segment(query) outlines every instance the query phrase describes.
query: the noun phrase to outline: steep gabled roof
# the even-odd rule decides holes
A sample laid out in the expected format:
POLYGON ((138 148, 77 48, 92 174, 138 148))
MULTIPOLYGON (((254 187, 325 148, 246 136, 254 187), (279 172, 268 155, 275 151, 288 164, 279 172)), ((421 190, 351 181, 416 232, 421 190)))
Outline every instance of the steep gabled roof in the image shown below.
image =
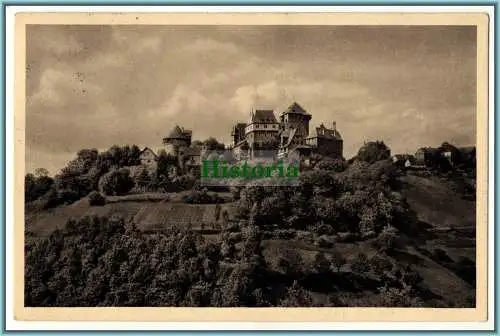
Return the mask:
POLYGON ((255 111, 252 115, 251 122, 254 123, 277 123, 277 120, 274 114, 274 110, 255 110, 255 111))
POLYGON ((153 150, 148 147, 146 147, 140 152, 139 156, 143 156, 141 155, 146 152, 151 152, 156 158, 157 156, 157 155, 153 150))
POLYGON ((306 115, 310 115, 310 114, 306 112, 304 108, 301 107, 298 103, 294 102, 281 114, 287 114, 291 113, 298 114, 306 115))

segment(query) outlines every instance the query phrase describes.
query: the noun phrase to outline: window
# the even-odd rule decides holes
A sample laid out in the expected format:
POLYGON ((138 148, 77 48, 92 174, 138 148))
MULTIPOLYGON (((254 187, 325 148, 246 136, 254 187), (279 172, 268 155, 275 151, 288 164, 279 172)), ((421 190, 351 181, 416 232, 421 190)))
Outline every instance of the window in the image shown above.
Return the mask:
POLYGON ((267 128, 267 124, 266 125, 265 123, 264 128, 267 128))

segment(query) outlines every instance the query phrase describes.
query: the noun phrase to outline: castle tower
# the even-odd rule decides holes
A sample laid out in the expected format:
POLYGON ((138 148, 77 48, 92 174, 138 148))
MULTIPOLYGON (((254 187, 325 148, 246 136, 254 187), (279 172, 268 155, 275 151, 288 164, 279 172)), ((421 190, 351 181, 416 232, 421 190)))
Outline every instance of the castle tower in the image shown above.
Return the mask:
POLYGON ((294 102, 281 114, 280 119, 283 130, 288 130, 295 129, 295 137, 299 139, 305 139, 309 134, 309 123, 311 119, 311 115, 304 110, 298 103, 294 102))
POLYGON ((245 132, 245 138, 248 144, 250 152, 250 157, 252 158, 256 157, 256 153, 262 150, 267 151, 274 151, 273 144, 278 142, 279 124, 274 114, 274 110, 256 110, 252 113, 250 122, 246 125, 245 132))
POLYGON ((163 139, 163 144, 165 145, 165 149, 167 153, 176 157, 180 155, 187 148, 191 145, 191 141, 192 133, 190 130, 185 130, 176 125, 172 130, 168 136, 163 139))

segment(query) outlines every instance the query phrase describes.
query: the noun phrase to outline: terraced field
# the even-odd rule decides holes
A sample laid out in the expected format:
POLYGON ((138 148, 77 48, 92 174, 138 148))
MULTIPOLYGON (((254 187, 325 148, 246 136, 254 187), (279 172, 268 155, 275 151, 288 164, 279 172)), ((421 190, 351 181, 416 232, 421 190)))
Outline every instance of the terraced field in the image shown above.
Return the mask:
MULTIPOLYGON (((214 221, 215 217, 215 209, 216 205, 194 205, 175 202, 170 203, 160 202, 151 202, 137 201, 115 202, 109 203, 103 206, 89 206, 88 199, 84 198, 76 203, 41 212, 26 214, 26 230, 31 232, 37 236, 46 236, 55 229, 63 227, 66 222, 71 218, 77 219, 82 217, 95 215, 100 216, 106 216, 119 215, 128 220, 134 220, 137 224, 138 228, 145 231, 154 231, 171 226, 188 226, 190 223, 193 228, 199 228, 202 223, 210 223, 214 221)), ((231 219, 234 212, 234 204, 229 203, 221 205, 221 210, 226 209, 231 219)))

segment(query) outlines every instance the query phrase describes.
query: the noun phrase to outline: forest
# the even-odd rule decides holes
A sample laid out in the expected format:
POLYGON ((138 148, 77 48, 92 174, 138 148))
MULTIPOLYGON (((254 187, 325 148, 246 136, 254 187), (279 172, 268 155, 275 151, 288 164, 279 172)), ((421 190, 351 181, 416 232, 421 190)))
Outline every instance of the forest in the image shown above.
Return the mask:
MULTIPOLYGON (((381 140, 365 144, 353 159, 343 160, 314 156, 311 168, 301 172, 299 186, 270 186, 259 180, 251 181, 247 185, 228 188, 229 201, 216 192, 196 186, 196 175, 168 173, 175 160, 164 153, 160 153, 156 172, 139 171, 133 176, 128 168, 138 164, 140 150, 137 146, 113 147, 103 153, 90 149, 79 151, 73 161, 52 179, 43 169, 25 176, 26 213, 41 213, 87 199, 91 207, 104 207, 111 197, 151 192, 168 193, 184 193, 181 202, 193 205, 228 203, 234 210, 230 217, 226 210, 213 221, 223 218, 224 225, 210 233, 192 228, 197 224, 168 226, 157 232, 143 232, 133 218, 118 215, 108 216, 87 215, 69 220, 46 236, 38 236, 26 229, 25 262, 25 305, 37 307, 155 306, 214 307, 322 307, 470 307, 475 305, 475 261, 465 256, 450 256, 446 248, 431 248, 427 242, 437 241, 405 196, 407 176, 412 174, 394 163, 389 149, 381 140), (451 271, 469 290, 463 297, 452 300, 437 293, 423 272, 430 265, 451 271)), ((426 171, 430 177, 462 197, 475 193, 475 167, 468 158, 455 156, 456 162, 448 165, 438 158, 426 171)))

